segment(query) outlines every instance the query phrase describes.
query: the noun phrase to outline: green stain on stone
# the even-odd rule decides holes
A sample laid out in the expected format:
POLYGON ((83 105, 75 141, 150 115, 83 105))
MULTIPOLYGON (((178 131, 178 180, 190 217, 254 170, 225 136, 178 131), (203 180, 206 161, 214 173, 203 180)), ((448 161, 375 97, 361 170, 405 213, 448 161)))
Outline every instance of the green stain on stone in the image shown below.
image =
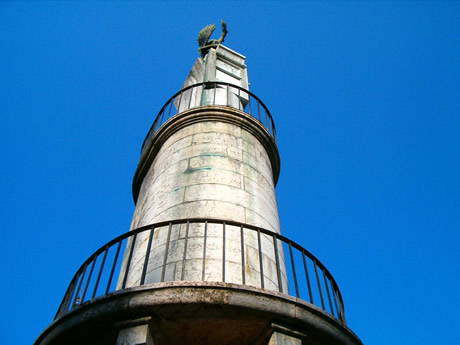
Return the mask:
POLYGON ((225 154, 215 153, 204 153, 199 155, 201 157, 224 157, 225 159, 226 155, 225 154))
POLYGON ((211 167, 207 167, 193 168, 188 167, 183 173, 185 174, 189 174, 197 171, 212 170, 212 168, 211 167))

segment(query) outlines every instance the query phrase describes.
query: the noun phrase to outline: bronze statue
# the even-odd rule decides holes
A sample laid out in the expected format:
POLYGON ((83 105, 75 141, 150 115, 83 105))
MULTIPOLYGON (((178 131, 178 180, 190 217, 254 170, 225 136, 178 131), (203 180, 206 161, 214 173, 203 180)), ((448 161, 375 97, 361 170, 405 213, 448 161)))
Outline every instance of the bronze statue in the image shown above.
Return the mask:
POLYGON ((212 39, 214 40, 209 40, 210 37, 215 29, 215 24, 210 24, 205 27, 199 32, 197 40, 199 46, 198 51, 201 57, 204 57, 209 49, 209 48, 214 47, 222 43, 225 37, 228 32, 226 23, 222 19, 221 22, 222 34, 218 40, 212 39))

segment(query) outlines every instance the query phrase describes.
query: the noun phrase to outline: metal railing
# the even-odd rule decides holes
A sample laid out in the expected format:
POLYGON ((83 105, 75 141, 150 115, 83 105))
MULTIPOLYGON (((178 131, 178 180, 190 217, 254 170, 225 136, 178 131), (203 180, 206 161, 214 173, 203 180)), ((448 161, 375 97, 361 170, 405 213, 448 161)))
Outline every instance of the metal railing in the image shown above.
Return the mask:
POLYGON ((247 90, 236 85, 223 82, 214 81, 212 82, 205 82, 191 85, 182 89, 172 96, 164 105, 159 112, 148 133, 142 145, 141 154, 142 154, 153 136, 156 132, 165 122, 179 113, 189 109, 204 106, 211 106, 216 105, 227 106, 238 109, 251 116, 261 123, 276 141, 276 131, 274 122, 269 111, 263 102, 256 96, 247 90))
POLYGON ((190 281, 185 276, 185 261, 189 259, 188 254, 193 235, 189 229, 193 227, 202 229, 202 235, 193 239, 200 242, 200 255, 198 265, 202 269, 195 281, 210 281, 231 282, 226 255, 230 256, 229 249, 229 241, 236 241, 240 257, 239 268, 241 276, 237 279, 240 285, 251 285, 266 290, 276 291, 307 301, 328 313, 345 325, 343 301, 338 287, 333 277, 320 261, 300 245, 277 233, 250 225, 229 221, 210 219, 188 219, 153 224, 127 232, 104 245, 88 258, 78 270, 71 281, 56 315, 56 319, 73 309, 90 302, 95 298, 107 295, 118 290, 152 284, 146 279, 152 264, 150 258, 156 255, 160 264, 155 282, 176 281, 190 281), (209 244, 210 240, 216 241, 216 233, 218 233, 218 248, 221 252, 221 266, 219 270, 219 276, 211 278, 207 275, 205 262, 209 257, 212 249, 209 244), (256 260, 254 271, 258 275, 256 284, 248 282, 248 264, 249 246, 248 235, 254 239, 252 253, 256 260), (175 255, 182 264, 182 268, 177 271, 176 278, 166 275, 169 255, 175 255), (178 226, 185 230, 181 236, 176 236, 176 241, 179 237, 183 243, 183 249, 172 249, 172 230, 178 226), (161 236, 165 239, 162 249, 152 247, 152 243, 161 236), (265 273, 274 267, 274 283, 268 289, 269 277, 265 273), (141 255, 135 266, 133 256, 136 249, 139 255, 139 248, 143 248, 141 255), (268 252, 273 259, 267 262, 266 257, 268 252), (138 275, 133 285, 132 275, 138 275), (139 247, 142 238, 145 248, 139 247), (119 254, 123 246, 125 255, 119 254))

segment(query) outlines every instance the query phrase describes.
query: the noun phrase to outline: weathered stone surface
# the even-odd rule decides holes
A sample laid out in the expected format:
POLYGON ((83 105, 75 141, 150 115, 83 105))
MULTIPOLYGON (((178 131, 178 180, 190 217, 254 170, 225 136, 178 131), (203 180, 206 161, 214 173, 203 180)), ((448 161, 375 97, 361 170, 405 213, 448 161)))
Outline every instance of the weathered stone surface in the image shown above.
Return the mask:
POLYGON ((118 336, 117 340, 116 345, 154 345, 154 343, 148 325, 140 325, 120 330, 118 336))

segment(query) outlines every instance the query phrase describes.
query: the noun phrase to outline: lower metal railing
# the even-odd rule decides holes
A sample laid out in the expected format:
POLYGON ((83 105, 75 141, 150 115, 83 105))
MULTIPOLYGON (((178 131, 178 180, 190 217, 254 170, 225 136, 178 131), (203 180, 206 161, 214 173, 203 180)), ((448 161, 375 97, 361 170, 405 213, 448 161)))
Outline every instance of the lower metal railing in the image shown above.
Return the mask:
POLYGON ((250 225, 229 221, 210 219, 188 219, 153 224, 127 232, 104 245, 88 258, 77 271, 66 292, 55 318, 59 317, 83 304, 90 303, 92 299, 106 295, 118 290, 155 283, 169 281, 190 281, 185 262, 191 259, 191 242, 194 241, 194 254, 195 275, 194 281, 216 281, 254 286, 263 290, 274 290, 303 300, 327 312, 340 322, 345 324, 343 301, 338 287, 333 277, 318 259, 300 245, 277 233, 250 225), (220 251, 218 255, 221 265, 217 271, 212 265, 213 274, 209 273, 210 267, 208 261, 213 254, 216 258, 216 248, 220 251), (229 272, 230 260, 235 260, 236 252, 241 273, 229 272), (176 261, 174 275, 168 267, 174 255, 176 261), (181 246, 173 246, 173 242, 180 240, 181 246), (155 261, 160 263, 155 269, 151 267, 155 261), (229 242, 233 244, 231 254, 229 250, 229 242), (196 229, 201 232, 197 237, 196 229), (253 260, 249 264, 249 255, 253 260))

